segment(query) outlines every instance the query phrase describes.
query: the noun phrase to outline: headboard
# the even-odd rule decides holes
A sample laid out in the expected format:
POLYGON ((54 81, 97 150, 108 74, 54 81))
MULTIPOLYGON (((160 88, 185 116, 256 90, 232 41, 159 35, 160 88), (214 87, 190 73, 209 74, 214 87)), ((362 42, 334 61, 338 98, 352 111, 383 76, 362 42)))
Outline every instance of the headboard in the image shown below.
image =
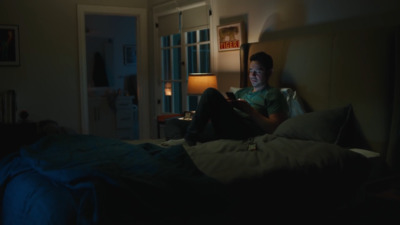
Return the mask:
POLYGON ((395 97, 399 90, 399 36, 398 27, 390 25, 365 27, 333 25, 324 26, 313 26, 295 30, 268 33, 262 42, 243 44, 240 52, 241 62, 241 87, 248 86, 248 72, 249 57, 259 51, 264 51, 271 55, 274 60, 274 70, 270 80, 270 86, 293 88, 304 102, 307 111, 315 111, 340 107, 352 103, 357 128, 363 141, 358 143, 354 147, 366 148, 380 153, 384 156, 393 154, 387 148, 398 148, 396 153, 398 159, 400 148, 398 141, 389 138, 395 131, 395 138, 399 139, 399 97, 395 97), (394 140, 397 146, 392 146, 394 140), (397 125, 392 125, 396 121, 397 125))

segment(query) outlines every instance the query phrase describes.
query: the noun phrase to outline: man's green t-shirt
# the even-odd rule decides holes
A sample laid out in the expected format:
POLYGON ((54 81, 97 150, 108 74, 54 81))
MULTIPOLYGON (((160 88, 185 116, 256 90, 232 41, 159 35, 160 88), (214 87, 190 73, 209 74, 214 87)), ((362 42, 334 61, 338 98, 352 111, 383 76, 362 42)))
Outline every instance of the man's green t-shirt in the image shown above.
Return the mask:
MULTIPOLYGON (((288 113, 288 106, 285 98, 278 88, 275 88, 269 86, 259 91, 253 92, 253 87, 248 87, 238 90, 235 94, 236 98, 245 100, 255 109, 264 116, 269 117, 269 115, 276 113, 288 113)), ((242 116, 246 117, 248 115, 238 110, 242 116)))

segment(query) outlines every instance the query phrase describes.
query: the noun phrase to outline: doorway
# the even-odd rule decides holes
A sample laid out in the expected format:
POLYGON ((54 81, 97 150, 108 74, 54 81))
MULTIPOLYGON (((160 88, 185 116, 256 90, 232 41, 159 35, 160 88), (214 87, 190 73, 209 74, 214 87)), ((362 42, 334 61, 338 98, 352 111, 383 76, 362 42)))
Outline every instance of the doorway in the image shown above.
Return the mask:
POLYGON ((137 67, 136 44, 136 17, 132 16, 100 15, 91 14, 85 16, 86 48, 86 58, 88 97, 89 133, 94 135, 113 138, 133 140, 139 138, 139 132, 137 84, 137 67))
POLYGON ((143 35, 146 35, 145 23, 145 10, 128 8, 78 5, 79 48, 80 62, 82 133, 122 139, 141 139, 149 136, 148 112, 146 112, 148 107, 148 94, 142 91, 147 89, 147 54, 145 50, 147 43, 143 35))

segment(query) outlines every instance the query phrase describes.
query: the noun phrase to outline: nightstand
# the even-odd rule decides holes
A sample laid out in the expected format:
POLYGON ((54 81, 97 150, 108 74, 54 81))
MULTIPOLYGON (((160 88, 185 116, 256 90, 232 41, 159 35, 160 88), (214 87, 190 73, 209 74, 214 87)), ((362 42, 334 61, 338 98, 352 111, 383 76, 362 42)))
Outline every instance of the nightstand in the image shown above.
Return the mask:
POLYGON ((167 119, 176 118, 182 117, 183 116, 182 114, 172 113, 170 114, 166 114, 158 115, 157 118, 157 137, 160 138, 161 138, 161 132, 160 130, 162 125, 165 125, 167 119))

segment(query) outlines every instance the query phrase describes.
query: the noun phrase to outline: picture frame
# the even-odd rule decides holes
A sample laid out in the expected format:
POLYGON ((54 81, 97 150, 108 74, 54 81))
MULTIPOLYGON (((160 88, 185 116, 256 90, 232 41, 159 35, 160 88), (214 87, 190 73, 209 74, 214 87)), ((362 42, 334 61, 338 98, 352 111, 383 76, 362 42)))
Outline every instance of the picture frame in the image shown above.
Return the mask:
POLYGON ((124 65, 135 65, 137 60, 136 55, 136 45, 124 45, 123 47, 124 61, 124 65))
POLYGON ((0 66, 20 66, 19 33, 19 26, 17 25, 1 25, 0 23, 0 66))
POLYGON ((239 50, 241 45, 247 42, 246 37, 244 29, 244 23, 242 22, 237 22, 239 23, 234 23, 225 25, 221 25, 217 26, 218 46, 218 50, 221 51, 239 50))

